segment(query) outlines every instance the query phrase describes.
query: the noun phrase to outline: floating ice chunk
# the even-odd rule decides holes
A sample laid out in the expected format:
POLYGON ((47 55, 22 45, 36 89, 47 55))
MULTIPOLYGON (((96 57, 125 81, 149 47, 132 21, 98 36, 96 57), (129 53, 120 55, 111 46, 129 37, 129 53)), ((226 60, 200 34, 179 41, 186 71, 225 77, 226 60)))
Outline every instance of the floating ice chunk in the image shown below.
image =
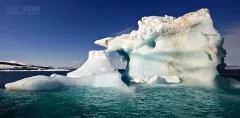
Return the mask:
POLYGON ((141 79, 137 79, 135 78, 130 81, 134 84, 141 84, 145 83, 145 81, 141 79))
POLYGON ((178 76, 161 76, 161 78, 162 78, 168 83, 174 84, 179 83, 180 83, 180 80, 178 76))
POLYGON ((21 80, 19 80, 15 82, 5 84, 5 88, 7 89, 14 90, 49 90, 58 89, 62 87, 62 84, 55 80, 50 77, 41 75, 37 76, 35 76, 26 78, 21 80))
POLYGON ((160 77, 157 76, 159 75, 155 75, 155 76, 149 79, 146 83, 151 84, 166 84, 167 83, 165 79, 160 77))
POLYGON ((50 75, 50 77, 55 77, 59 75, 57 74, 54 74, 50 75))
POLYGON ((176 76, 162 76, 160 77, 157 75, 153 76, 152 78, 143 80, 141 79, 136 79, 136 78, 132 80, 131 81, 131 82, 140 84, 144 83, 151 84, 175 84, 180 83, 180 79, 176 76))

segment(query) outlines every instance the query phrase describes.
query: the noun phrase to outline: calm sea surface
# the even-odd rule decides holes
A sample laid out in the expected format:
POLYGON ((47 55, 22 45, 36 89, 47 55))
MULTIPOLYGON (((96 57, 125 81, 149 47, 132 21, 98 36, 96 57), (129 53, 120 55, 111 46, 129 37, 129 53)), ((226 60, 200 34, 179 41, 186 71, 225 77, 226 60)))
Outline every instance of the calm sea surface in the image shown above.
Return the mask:
POLYGON ((201 118, 205 117, 212 118, 240 118, 240 89, 229 89, 205 88, 180 85, 158 85, 154 86, 146 85, 135 85, 134 88, 135 88, 134 92, 125 92, 110 88, 93 88, 87 87, 71 88, 67 88, 58 91, 44 92, 37 91, 33 92, 19 91, 12 91, 3 89, 0 89, 0 118, 65 118, 99 117, 110 117, 114 118, 129 117, 155 117, 162 118, 160 117, 173 118, 201 118))

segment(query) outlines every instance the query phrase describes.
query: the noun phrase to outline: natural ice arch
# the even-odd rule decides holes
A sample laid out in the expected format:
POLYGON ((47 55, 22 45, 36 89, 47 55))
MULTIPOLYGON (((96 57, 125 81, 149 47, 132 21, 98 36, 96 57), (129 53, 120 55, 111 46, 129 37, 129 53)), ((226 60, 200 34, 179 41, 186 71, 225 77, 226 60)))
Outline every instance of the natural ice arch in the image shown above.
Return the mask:
POLYGON ((129 68, 130 58, 128 54, 123 50, 118 50, 118 52, 117 50, 118 54, 122 56, 121 62, 122 61, 124 61, 126 66, 125 69, 125 70, 122 74, 122 81, 129 85, 131 84, 130 80, 132 79, 129 75, 129 68))

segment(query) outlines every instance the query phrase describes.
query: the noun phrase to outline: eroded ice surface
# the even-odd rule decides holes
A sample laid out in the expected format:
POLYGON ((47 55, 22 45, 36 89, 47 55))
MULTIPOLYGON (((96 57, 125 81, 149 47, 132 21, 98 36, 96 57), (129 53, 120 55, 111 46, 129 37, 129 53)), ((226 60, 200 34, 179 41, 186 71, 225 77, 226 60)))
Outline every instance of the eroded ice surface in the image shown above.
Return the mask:
POLYGON ((127 65, 126 69, 127 75, 133 79, 139 79, 135 81, 143 81, 147 82, 148 78, 153 78, 157 75, 158 77, 165 76, 176 76, 180 78, 182 83, 198 84, 209 85, 215 85, 215 78, 218 73, 216 69, 216 66, 221 63, 221 59, 226 55, 226 51, 222 46, 224 41, 218 32, 214 29, 212 20, 208 9, 201 9, 197 11, 189 13, 177 18, 170 16, 161 17, 159 16, 155 16, 143 17, 138 23, 138 31, 134 30, 130 33, 115 37, 110 37, 102 39, 96 41, 94 43, 105 47, 108 52, 118 51, 123 56, 123 60, 127 61, 127 65))

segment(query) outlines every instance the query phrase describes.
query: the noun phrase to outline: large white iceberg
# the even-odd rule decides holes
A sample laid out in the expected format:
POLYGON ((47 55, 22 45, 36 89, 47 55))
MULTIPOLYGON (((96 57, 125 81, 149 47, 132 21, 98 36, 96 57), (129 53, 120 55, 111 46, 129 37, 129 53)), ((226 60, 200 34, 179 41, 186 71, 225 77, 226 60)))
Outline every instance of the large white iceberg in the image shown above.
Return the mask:
POLYGON ((123 60, 127 62, 126 69, 126 75, 133 79, 136 79, 147 82, 149 78, 157 78, 163 76, 177 76, 184 83, 196 84, 213 85, 215 82, 215 78, 218 73, 216 69, 216 66, 221 63, 221 59, 226 55, 226 50, 222 47, 224 40, 216 30, 214 29, 212 20, 208 9, 201 9, 197 11, 189 13, 177 18, 171 16, 167 16, 163 17, 155 16, 143 17, 142 20, 138 21, 138 31, 134 30, 130 33, 115 37, 110 37, 102 39, 95 41, 95 45, 96 44, 106 47, 106 51, 111 52, 116 51, 123 56, 123 60))
POLYGON ((82 86, 103 87, 110 87, 117 88, 123 90, 128 90, 128 86, 121 80, 121 75, 115 68, 110 61, 110 60, 107 54, 104 50, 99 50, 101 51, 90 51, 89 54, 88 60, 78 69, 74 71, 67 74, 67 76, 58 75, 53 73, 50 77, 46 76, 35 76, 27 78, 14 82, 6 84, 5 87, 6 89, 17 90, 49 90, 54 89, 65 86, 69 86, 73 87, 82 86))

